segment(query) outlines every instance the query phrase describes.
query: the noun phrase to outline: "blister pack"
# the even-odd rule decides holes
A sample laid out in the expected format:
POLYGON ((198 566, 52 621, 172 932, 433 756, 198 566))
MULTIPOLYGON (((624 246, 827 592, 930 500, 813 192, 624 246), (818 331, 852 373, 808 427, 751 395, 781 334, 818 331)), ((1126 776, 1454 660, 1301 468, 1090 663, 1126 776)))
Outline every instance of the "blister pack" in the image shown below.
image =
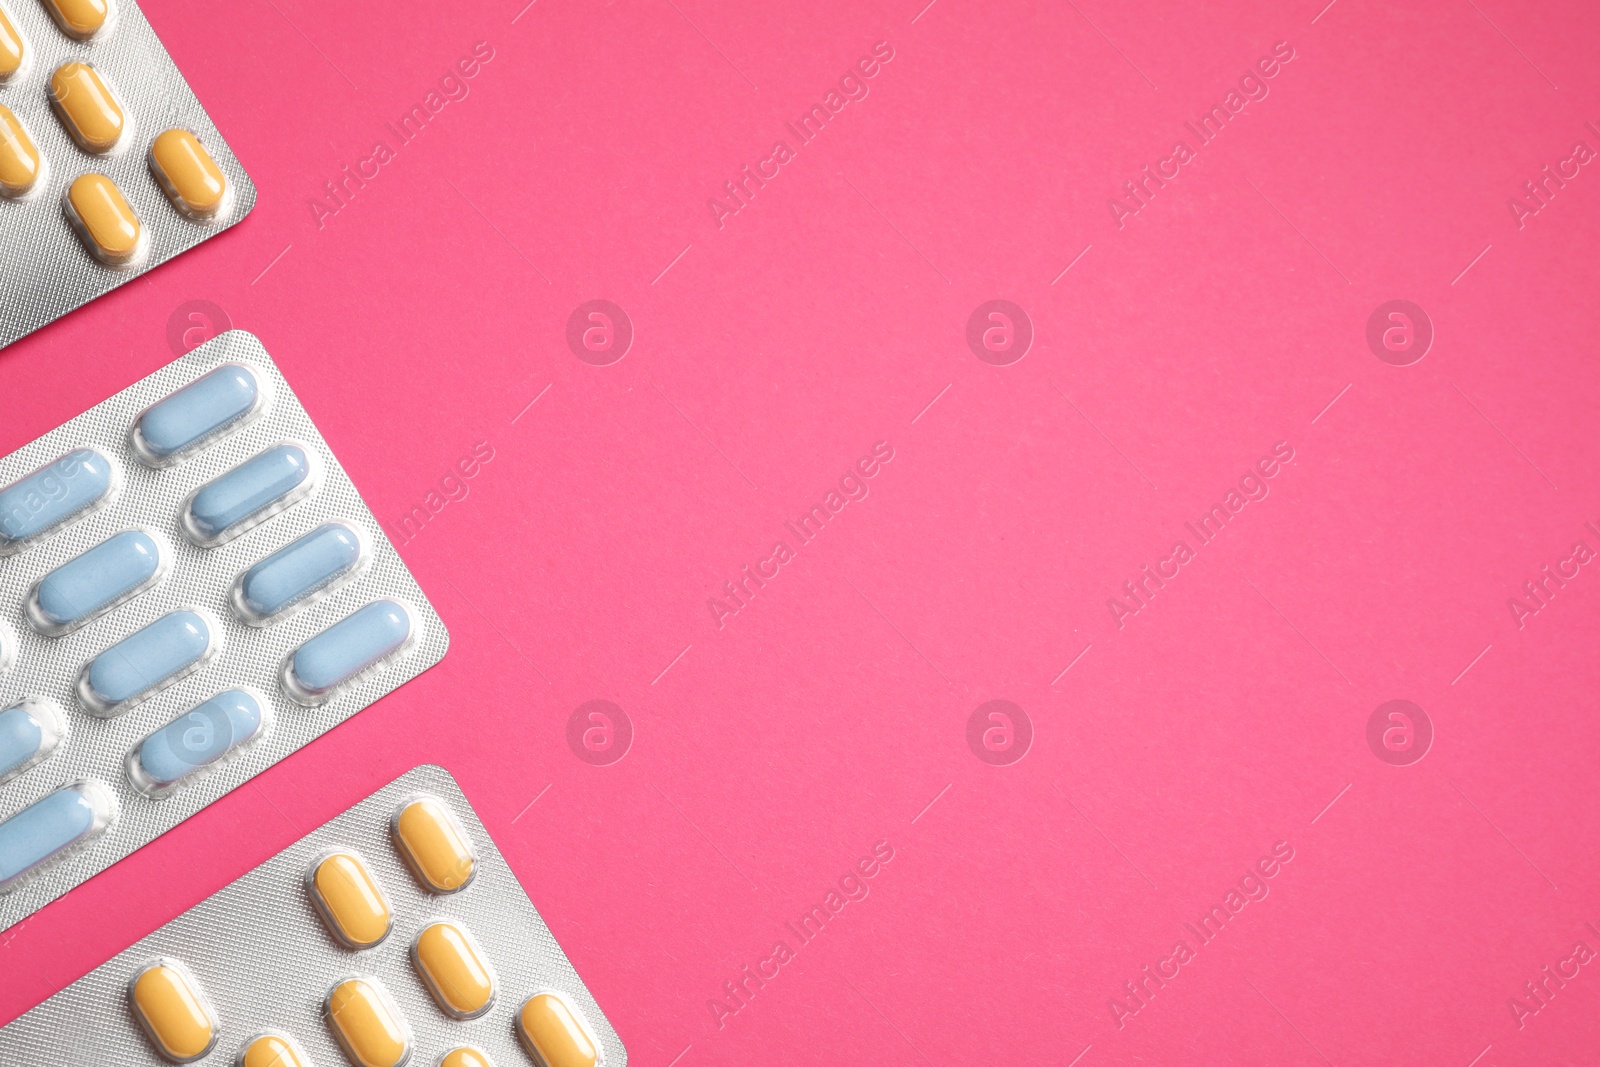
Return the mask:
POLYGON ((258 340, 242 330, 222 335, 0 460, 0 929, 9 926, 131 852, 438 661, 448 645, 447 631, 258 340))
POLYGON ((249 1067, 515 1067, 626 1067, 627 1052, 448 772, 429 764, 409 771, 0 1030, 0 1063, 67 1063, 89 1067, 201 1062, 249 1067))
POLYGON ((241 219, 254 206, 256 190, 133 0, 0 0, 0 347, 7 344, 197 244, 241 219))

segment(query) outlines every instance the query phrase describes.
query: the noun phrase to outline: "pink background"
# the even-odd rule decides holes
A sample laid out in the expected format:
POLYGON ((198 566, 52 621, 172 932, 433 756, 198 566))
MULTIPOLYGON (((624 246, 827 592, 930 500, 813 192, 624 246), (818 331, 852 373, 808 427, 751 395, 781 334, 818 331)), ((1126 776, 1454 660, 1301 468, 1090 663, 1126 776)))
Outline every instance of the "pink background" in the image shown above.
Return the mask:
POLYGON ((1599 575, 1588 566, 1520 629, 1506 602, 1600 523, 1595 302, 1600 176, 1588 165, 1520 228, 1507 200, 1583 142, 1600 150, 1599 17, 1583 2, 1012 3, 720 4, 699 0, 474 3, 146 0, 147 15, 262 191, 244 224, 0 353, 0 449, 13 449, 169 361, 168 318, 188 299, 211 300, 264 341, 378 517, 392 526, 483 440, 495 457, 400 550, 453 632, 445 662, 0 938, 0 1019, 14 1017, 408 768, 432 760, 452 770, 641 1067, 764 1064, 1156 1063, 1537 1065, 1590 1062, 1600 1041, 1600 966, 1586 966, 1520 1027, 1509 1002, 1582 942, 1600 952, 1600 810, 1594 802, 1599 575), (1107 202, 1282 40, 1295 51, 1257 100, 1119 230, 1107 202), (1279 441, 1296 458, 1120 630, 1106 603, 1171 544, 1279 441), (308 204, 480 41, 494 50, 469 87, 320 229, 308 204), (879 40, 894 52, 854 101, 720 229, 706 201, 772 147, 879 40), (721 1026, 709 1005, 847 871, 880 840, 895 851, 869 887, 721 1026), (1280 840, 1295 856, 1220 934, 1120 1028, 1111 1006, 1280 840), (581 363, 564 341, 568 314, 598 296, 625 307, 638 337, 614 366, 581 363), (992 297, 1022 305, 1038 335, 1022 361, 997 369, 966 347, 967 316, 992 297), (1420 363, 1391 367, 1366 347, 1367 316, 1391 298, 1421 304, 1438 335, 1420 363), (600 697, 624 707, 637 735, 620 763, 591 767, 565 741, 572 709, 600 697), (1368 716, 1396 697, 1420 704, 1437 734, 1420 763, 1391 767, 1367 747, 1368 716), (1036 734, 1020 762, 992 767, 967 748, 967 718, 996 697, 1022 706, 1036 734), (784 529, 880 440, 895 456, 811 545, 784 529), (797 557, 719 630, 706 601, 783 538, 797 557))

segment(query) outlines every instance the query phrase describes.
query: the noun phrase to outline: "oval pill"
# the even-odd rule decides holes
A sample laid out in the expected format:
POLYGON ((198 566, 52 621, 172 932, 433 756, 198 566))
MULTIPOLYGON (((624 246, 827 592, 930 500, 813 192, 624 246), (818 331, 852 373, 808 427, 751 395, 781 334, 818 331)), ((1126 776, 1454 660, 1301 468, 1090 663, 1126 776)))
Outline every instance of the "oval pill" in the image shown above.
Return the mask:
POLYGON ((597 1046, 573 1008, 559 995, 547 992, 534 995, 526 1001, 517 1018, 516 1027, 524 1046, 542 1067, 596 1067, 599 1061, 597 1046))
POLYGON ((72 61, 62 65, 53 74, 49 83, 49 96, 57 114, 73 139, 85 152, 96 154, 107 152, 116 147, 124 131, 126 123, 124 112, 95 68, 81 61, 72 61))
POLYGON ((436 893, 449 893, 461 889, 470 881, 475 871, 475 855, 471 845, 441 801, 432 797, 420 797, 407 803, 398 811, 393 824, 393 833, 402 856, 424 887, 436 893))
POLYGON ((102 263, 111 266, 128 264, 138 258, 142 248, 143 228, 137 216, 119 189, 111 179, 101 174, 87 173, 75 179, 68 188, 67 202, 74 225, 91 254, 102 263))
POLYGON ((246 1045, 239 1059, 239 1067, 312 1067, 296 1042, 287 1035, 268 1032, 251 1039, 246 1045))
POLYGON ((0 893, 8 891, 21 879, 65 850, 102 832, 112 821, 114 811, 109 793, 97 782, 81 781, 54 791, 0 823, 0 893))
POLYGON ((215 1017, 196 981, 174 960, 158 960, 149 965, 137 975, 130 986, 130 996, 135 1014, 160 1053, 171 1062, 186 1063, 203 1057, 215 1044, 218 1028, 215 1017))
MULTIPOLYGON (((10 198, 21 197, 33 189, 42 171, 43 161, 38 149, 16 115, 8 108, 0 105, 0 194, 10 198)), ((0 25, 0 66, 4 60, 4 27, 0 25)), ((0 13, 0 23, 4 14, 0 13)))
POLYGON ((58 718, 43 701, 29 700, 12 706, 0 712, 0 784, 9 781, 49 757, 65 733, 58 718))
POLYGON ((318 527, 260 561, 243 573, 236 583, 232 597, 235 608, 246 622, 259 625, 353 575, 364 559, 364 544, 357 530, 351 524, 336 521, 318 527))
POLYGON ((160 794, 259 737, 266 721, 261 701, 244 689, 230 689, 217 694, 146 737, 135 752, 131 770, 135 781, 145 792, 160 794))
POLYGON ((165 466, 214 443, 223 436, 241 427, 260 410, 264 397, 255 370, 242 364, 228 364, 210 371, 142 412, 134 421, 132 436, 136 451, 151 465, 165 466))
POLYGON ((439 1067, 494 1067, 493 1063, 483 1050, 470 1046, 462 1046, 451 1050, 442 1057, 439 1063, 439 1067))
POLYGON ((410 1034, 405 1022, 392 1007, 375 979, 352 978, 339 983, 328 995, 326 1008, 329 1020, 348 1057, 356 1067, 400 1067, 409 1057, 411 1049, 410 1034))
POLYGON ((196 136, 188 130, 173 128, 160 133, 152 144, 149 155, 151 168, 168 197, 180 212, 192 218, 203 219, 214 217, 223 206, 227 189, 226 177, 196 136))
POLYGON ((160 547, 151 535, 141 530, 128 530, 113 536, 56 568, 37 583, 27 605, 28 614, 35 628, 48 635, 57 636, 79 627, 153 586, 163 575, 165 567, 160 547))
POLYGON ((47 7, 64 33, 79 40, 90 39, 104 27, 110 13, 108 0, 46 0, 47 7))
POLYGON ((387 936, 393 924, 393 915, 389 903, 366 865, 358 855, 350 852, 335 852, 315 863, 308 880, 308 886, 319 909, 334 936, 348 947, 362 949, 377 944, 387 936))
POLYGON ((486 961, 465 928, 452 921, 438 921, 430 924, 419 933, 411 950, 414 963, 441 1010, 458 1019, 474 1019, 489 1009, 494 999, 494 979, 486 961))
POLYGON ((115 476, 109 460, 95 449, 81 448, 73 450, 0 491, 0 556, 9 555, 106 503, 115 488, 115 476))
POLYGON ((185 508, 183 520, 185 531, 195 543, 207 548, 233 538, 285 509, 309 492, 312 470, 311 460, 303 447, 293 443, 283 443, 267 449, 202 486, 190 498, 185 508))
POLYGON ((305 642, 290 657, 284 670, 284 685, 290 696, 302 703, 318 703, 339 686, 357 676, 363 671, 406 647, 411 640, 413 627, 409 611, 396 600, 382 599, 364 606, 305 642))
POLYGON ((126 637, 95 657, 83 670, 78 687, 80 697, 91 712, 100 715, 119 713, 137 699, 141 699, 182 678, 205 660, 213 648, 211 626, 203 616, 186 608, 166 614, 126 637))
POLYGON ((26 47, 19 33, 4 9, 0 6, 0 83, 7 81, 20 70, 26 54, 26 47))

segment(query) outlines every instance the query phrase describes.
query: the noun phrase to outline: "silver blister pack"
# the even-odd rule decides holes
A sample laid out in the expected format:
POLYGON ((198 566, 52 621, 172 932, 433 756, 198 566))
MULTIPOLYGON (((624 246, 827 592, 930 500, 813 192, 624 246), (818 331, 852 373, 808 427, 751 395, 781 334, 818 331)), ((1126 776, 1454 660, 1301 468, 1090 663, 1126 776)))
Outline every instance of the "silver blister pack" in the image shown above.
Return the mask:
POLYGON ((327 1007, 329 992, 352 976, 367 980, 388 994, 397 1023, 411 1034, 405 1064, 434 1067, 447 1052, 464 1046, 482 1051, 495 1067, 536 1064, 517 1023, 529 998, 552 994, 566 1003, 593 1056, 570 1056, 540 1067, 626 1067, 626 1050, 449 774, 437 765, 415 768, 206 899, 0 1030, 0 1062, 20 1064, 71 1063, 83 1067, 161 1065, 172 1061, 156 1053, 155 1037, 141 1029, 131 983, 155 961, 177 961, 211 1009, 211 1047, 194 1061, 219 1065, 241 1063, 246 1046, 260 1034, 285 1035, 297 1045, 306 1064, 328 1067, 354 1062, 343 1050, 327 1007), (394 925, 376 946, 354 952, 338 943, 307 890, 307 873, 326 855, 359 854, 388 902, 394 925), (431 893, 402 859, 393 829, 395 812, 411 801, 430 797, 444 804, 475 852, 475 870, 465 887, 447 894, 431 893), (412 952, 421 930, 443 920, 467 929, 493 975, 493 998, 487 1010, 471 1020, 458 1020, 436 1003, 412 952))
MULTIPOLYGON (((133 0, 110 0, 110 14, 103 27, 84 40, 70 35, 47 12, 48 0, 0 0, 0 11, 21 36, 24 52, 22 66, 11 77, 0 79, 0 106, 14 113, 43 160, 42 174, 23 196, 12 198, 0 187, 0 347, 11 342, 183 252, 240 220, 255 205, 256 189, 133 0), (64 200, 71 182, 88 172, 102 174, 114 182, 143 227, 142 249, 127 265, 109 266, 97 260, 75 231, 64 200), (148 157, 156 136, 173 128, 194 134, 227 181, 222 207, 210 218, 188 218, 165 194, 148 157), (112 150, 94 154, 80 147, 51 105, 51 75, 71 61, 92 65, 124 113, 124 129, 112 150)), ((0 129, 0 149, 7 133, 0 129)))
POLYGON ((10 926, 128 854, 439 661, 448 646, 448 632, 257 338, 237 329, 222 335, 0 460, 0 729, 0 929, 10 926), (260 456, 282 452, 287 441, 311 469, 287 507, 260 506, 243 532, 202 548, 192 527, 195 492, 260 456), (252 410, 187 453, 151 460, 151 443, 132 430, 143 412, 200 379, 259 382, 252 410), (61 591, 78 589, 60 576, 83 573, 80 561, 130 541, 155 546, 162 566, 143 590, 76 628, 50 636, 61 591), (252 618, 238 592, 238 578, 269 558, 280 561, 328 530, 351 546, 353 563, 269 618, 252 618), (362 661, 364 645, 345 643, 351 670, 325 692, 308 697, 290 663, 311 671, 296 650, 369 605, 394 605, 392 620, 411 629, 362 661), (115 486, 99 508, 83 510, 36 541, 5 539, 29 518, 28 507, 68 507, 75 483, 61 476, 20 500, 10 490, 36 472, 60 470, 63 457, 99 452, 115 486), (19 876, 4 882, 77 808, 60 812, 42 801, 81 783, 112 815, 107 826, 19 876), (184 648, 193 631, 164 646, 124 643, 132 635, 167 634, 170 622, 198 619, 207 651, 180 671, 164 674, 172 662, 138 649, 184 648), (11 765, 40 735, 29 724, 52 721, 60 737, 36 762, 11 765), (213 698, 237 693, 255 716, 243 727, 233 703, 216 713, 213 698), (145 741, 169 725, 161 748, 145 741), (121 704, 95 698, 132 695, 121 704))

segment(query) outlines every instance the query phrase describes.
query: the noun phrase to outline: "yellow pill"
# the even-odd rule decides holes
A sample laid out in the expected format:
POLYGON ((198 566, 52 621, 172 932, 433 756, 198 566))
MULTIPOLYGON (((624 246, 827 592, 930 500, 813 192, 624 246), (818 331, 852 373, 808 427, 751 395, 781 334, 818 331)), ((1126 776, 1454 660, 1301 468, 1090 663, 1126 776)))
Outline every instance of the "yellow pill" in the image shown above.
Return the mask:
POLYGON ((49 94, 54 109, 71 136, 85 152, 104 153, 114 148, 122 136, 126 123, 124 112, 94 67, 79 61, 71 61, 58 68, 52 76, 49 85, 49 94))
POLYGON ((22 196, 33 188, 42 170, 42 158, 33 142, 13 112, 4 106, 0 106, 0 193, 8 197, 22 196))
POLYGON ((4 9, 0 7, 0 83, 7 81, 20 70, 25 54, 25 46, 20 34, 10 20, 4 9))
POLYGON ((419 797, 404 804, 396 814, 392 823, 393 834, 402 856, 424 887, 436 893, 449 893, 463 888, 475 874, 475 857, 472 846, 444 804, 434 797, 419 797))
POLYGON ((200 1058, 210 1051, 216 1040, 218 1027, 214 1014, 193 978, 178 960, 158 959, 145 967, 131 983, 130 994, 136 1016, 161 1054, 174 1063, 187 1063, 200 1058))
POLYGON ((352 852, 339 852, 328 855, 316 863, 308 876, 308 886, 314 901, 334 936, 349 948, 362 949, 377 944, 387 936, 393 924, 393 915, 387 900, 363 860, 352 852))
POLYGON ((47 6, 63 33, 80 40, 88 40, 101 30, 110 16, 109 0, 46 0, 47 6))
POLYGON ((475 1047, 463 1046, 448 1051, 440 1060, 439 1067, 494 1067, 493 1063, 485 1052, 475 1047))
POLYGON ((457 1019, 474 1019, 489 1009, 494 999, 494 979, 486 961, 466 929, 453 921, 439 921, 426 926, 418 935, 412 949, 413 962, 440 1008, 457 1019))
POLYGON ((109 266, 128 263, 137 257, 141 249, 142 227, 132 208, 112 180, 102 174, 88 173, 76 178, 68 189, 67 204, 72 219, 92 254, 109 266))
POLYGON ((180 212, 192 218, 203 219, 214 217, 223 206, 227 187, 225 176, 195 135, 187 130, 176 128, 166 130, 155 138, 149 154, 151 168, 166 194, 180 212))
POLYGON ((409 1030, 375 979, 352 978, 339 983, 327 996, 327 1011, 329 1020, 348 1057, 356 1067, 398 1067, 409 1058, 411 1043, 409 1030))
POLYGON ((240 1067, 310 1067, 310 1062, 293 1039, 283 1034, 269 1032, 259 1035, 248 1042, 238 1061, 240 1067))
POLYGON ((546 992, 534 995, 523 1006, 516 1023, 518 1034, 525 1048, 542 1067, 594 1067, 600 1062, 596 1043, 575 1011, 560 994, 546 992))

